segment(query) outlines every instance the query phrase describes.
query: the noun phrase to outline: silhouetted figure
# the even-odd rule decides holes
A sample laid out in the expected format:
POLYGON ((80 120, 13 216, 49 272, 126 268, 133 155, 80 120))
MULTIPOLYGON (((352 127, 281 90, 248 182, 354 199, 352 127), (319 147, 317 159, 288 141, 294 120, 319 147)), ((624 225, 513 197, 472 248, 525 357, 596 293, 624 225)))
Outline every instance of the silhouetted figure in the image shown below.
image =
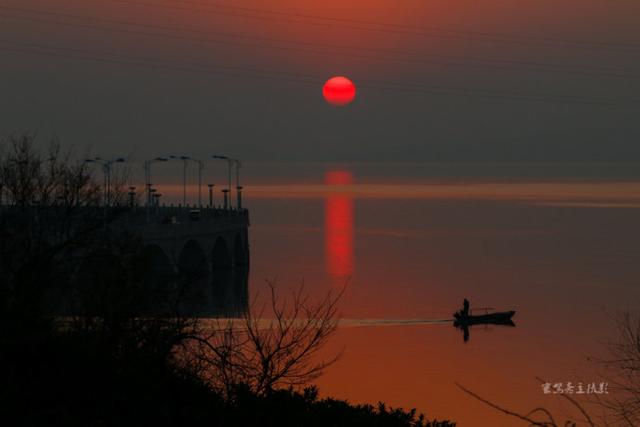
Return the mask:
POLYGON ((466 317, 469 315, 469 301, 465 298, 464 297, 463 306, 462 315, 466 317))
POLYGON ((461 328, 463 331, 463 339, 465 343, 468 342, 469 338, 469 327, 465 324, 461 326, 461 328))

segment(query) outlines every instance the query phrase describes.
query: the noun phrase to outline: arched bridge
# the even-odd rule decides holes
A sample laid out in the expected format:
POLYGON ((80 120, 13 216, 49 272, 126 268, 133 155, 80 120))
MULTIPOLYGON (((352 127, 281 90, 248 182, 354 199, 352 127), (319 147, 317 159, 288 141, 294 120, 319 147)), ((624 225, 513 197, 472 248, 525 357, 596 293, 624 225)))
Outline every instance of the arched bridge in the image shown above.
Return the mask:
POLYGON ((197 315, 234 315, 246 310, 248 303, 248 274, 250 257, 248 232, 249 222, 248 210, 244 209, 196 208, 167 206, 158 206, 151 208, 134 208, 126 222, 143 240, 150 267, 149 273, 150 278, 180 273, 194 278, 191 286, 192 303, 188 310, 197 315))

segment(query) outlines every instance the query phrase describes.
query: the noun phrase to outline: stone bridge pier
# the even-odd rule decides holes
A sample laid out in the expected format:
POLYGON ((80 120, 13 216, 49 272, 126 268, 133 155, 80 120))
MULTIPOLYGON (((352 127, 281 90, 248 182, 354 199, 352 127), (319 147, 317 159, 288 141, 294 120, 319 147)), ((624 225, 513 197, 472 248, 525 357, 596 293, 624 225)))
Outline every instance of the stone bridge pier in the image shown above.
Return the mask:
POLYGON ((139 208, 135 223, 136 233, 142 237, 149 266, 148 276, 150 281, 178 273, 185 278, 185 301, 182 308, 190 314, 202 316, 230 316, 237 315, 245 311, 248 305, 248 276, 250 256, 248 230, 249 224, 248 210, 208 208, 166 207, 139 208))

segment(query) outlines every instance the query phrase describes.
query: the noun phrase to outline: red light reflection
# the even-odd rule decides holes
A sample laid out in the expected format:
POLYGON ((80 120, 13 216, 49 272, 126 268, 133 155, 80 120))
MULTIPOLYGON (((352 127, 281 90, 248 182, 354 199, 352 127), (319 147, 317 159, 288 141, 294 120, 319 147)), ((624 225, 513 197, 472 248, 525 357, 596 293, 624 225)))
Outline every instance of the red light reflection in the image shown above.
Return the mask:
MULTIPOLYGON (((354 210, 353 199, 349 194, 328 194, 325 203, 325 248, 327 263, 327 272, 333 278, 346 278, 352 275, 354 268, 353 256, 354 216, 354 210)), ((352 184, 353 178, 351 172, 341 171, 328 171, 325 176, 325 184, 338 186, 352 184)))

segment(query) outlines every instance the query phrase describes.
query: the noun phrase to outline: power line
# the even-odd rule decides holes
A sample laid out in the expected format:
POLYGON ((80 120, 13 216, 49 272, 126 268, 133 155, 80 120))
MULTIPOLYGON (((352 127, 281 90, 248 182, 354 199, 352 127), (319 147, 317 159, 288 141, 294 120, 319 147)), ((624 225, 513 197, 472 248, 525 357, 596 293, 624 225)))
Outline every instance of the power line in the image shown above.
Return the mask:
POLYGON ((225 9, 236 10, 272 15, 302 18, 335 22, 377 26, 412 30, 426 32, 441 32, 459 34, 471 36, 491 37, 523 40, 535 42, 548 42, 575 45, 596 46, 606 48, 614 46, 623 46, 636 49, 640 49, 640 43, 622 43, 618 42, 614 43, 579 40, 571 40, 549 37, 544 37, 528 35, 517 35, 501 33, 473 31, 456 28, 432 27, 424 27, 412 25, 355 19, 328 16, 305 14, 279 10, 272 10, 261 8, 239 6, 222 3, 216 1, 208 2, 193 0, 164 0, 178 4, 189 4, 221 8, 225 9))
MULTIPOLYGON (((99 59, 106 57, 105 59, 117 61, 123 61, 127 63, 143 65, 150 65, 159 68, 166 67, 186 71, 190 70, 212 72, 222 71, 226 73, 231 72, 255 73, 255 77, 267 76, 271 74, 278 76, 296 79, 313 78, 316 84, 318 80, 313 76, 305 75, 276 70, 260 69, 248 67, 232 66, 223 65, 209 66, 204 64, 182 63, 169 59, 154 57, 134 55, 130 55, 114 52, 99 51, 91 49, 67 47, 54 46, 28 42, 17 42, 0 38, 0 44, 7 44, 22 48, 33 49, 44 52, 49 51, 69 52, 74 55, 89 55, 87 59, 99 59)), ((73 56, 77 58, 81 58, 81 56, 73 56)))
MULTIPOLYGON (((203 43, 208 43, 255 48, 265 48, 278 50, 299 52, 330 56, 344 56, 362 59, 382 60, 401 63, 424 64, 433 64, 443 66, 465 67, 469 66, 478 68, 514 70, 537 72, 562 72, 579 75, 588 75, 621 78, 639 78, 640 74, 624 72, 608 67, 592 67, 595 69, 557 64, 546 64, 528 61, 479 59, 442 55, 418 54, 352 46, 330 45, 316 43, 292 42, 281 39, 266 39, 264 40, 297 45, 325 48, 322 50, 258 43, 249 43, 216 39, 205 32, 183 28, 139 24, 131 22, 98 19, 66 14, 0 6, 0 10, 7 10, 14 12, 57 17, 68 19, 88 20, 100 24, 134 27, 137 29, 127 29, 106 27, 83 23, 54 21, 30 16, 16 16, 0 12, 0 17, 8 18, 51 25, 115 32, 203 43), (150 28, 154 30, 160 29, 164 31, 203 34, 203 37, 187 36, 162 32, 150 32, 137 28, 150 28), (402 56, 375 56, 363 54, 357 50, 362 50, 366 52, 389 54, 402 56), (325 49, 341 49, 341 51, 325 49)), ((217 36, 233 38, 256 39, 254 37, 241 35, 232 33, 214 32, 217 36)))
MULTIPOLYGON (((23 53, 52 56, 86 61, 138 66, 156 69, 163 69, 208 74, 222 75, 232 77, 247 77, 272 80, 289 83, 296 83, 317 86, 323 82, 324 78, 317 76, 245 67, 219 66, 211 66, 203 64, 191 64, 158 58, 130 55, 79 48, 72 48, 21 42, 0 39, 0 45, 4 44, 9 46, 0 46, 1 50, 23 53)), ((598 98, 573 95, 554 95, 511 92, 498 92, 477 90, 465 88, 449 88, 433 86, 426 86, 418 84, 370 80, 364 80, 358 83, 359 88, 420 94, 441 95, 511 101, 530 101, 560 103, 625 108, 640 108, 640 101, 634 100, 628 100, 621 102, 617 99, 598 98)))
POLYGON ((294 23, 325 27, 336 27, 354 30, 442 38, 446 39, 479 40, 514 44, 541 45, 552 47, 566 47, 590 49, 602 49, 611 51, 631 53, 640 51, 640 43, 626 42, 600 42, 577 40, 568 40, 555 38, 505 34, 501 33, 479 32, 457 29, 431 28, 357 20, 342 18, 325 17, 321 16, 243 7, 182 0, 174 0, 159 4, 141 0, 106 0, 108 1, 156 9, 161 8, 191 12, 205 13, 251 19, 294 23), (207 7, 197 9, 187 6, 199 5, 207 7), (219 9, 238 10, 241 12, 231 12, 219 9), (262 16, 255 13, 269 14, 273 16, 262 16))
POLYGON ((593 46, 599 46, 605 48, 613 46, 623 46, 640 49, 640 43, 622 43, 618 42, 614 43, 579 40, 571 40, 549 37, 545 37, 526 35, 517 35, 501 33, 473 31, 456 28, 432 27, 424 27, 412 25, 363 20, 328 16, 306 14, 277 10, 272 10, 261 8, 239 6, 222 3, 216 1, 210 2, 206 2, 194 0, 165 0, 167 1, 179 4, 181 3, 205 6, 214 6, 220 8, 273 15, 313 19, 335 22, 368 25, 412 30, 426 32, 440 32, 460 34, 476 37, 476 36, 515 39, 537 42, 549 42, 576 45, 574 44, 593 46))

